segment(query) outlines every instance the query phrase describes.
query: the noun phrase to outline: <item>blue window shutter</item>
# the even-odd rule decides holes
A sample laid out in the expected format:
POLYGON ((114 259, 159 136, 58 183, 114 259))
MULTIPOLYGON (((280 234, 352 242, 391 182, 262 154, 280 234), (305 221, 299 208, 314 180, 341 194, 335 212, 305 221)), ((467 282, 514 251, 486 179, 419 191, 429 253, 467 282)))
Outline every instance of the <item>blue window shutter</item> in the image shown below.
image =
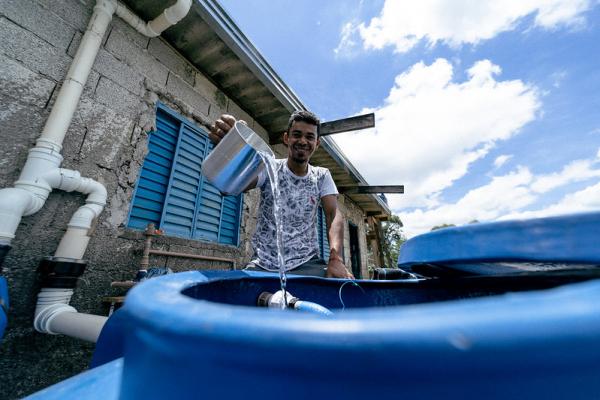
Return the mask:
POLYGON ((238 245, 241 214, 242 196, 222 196, 219 191, 205 180, 201 174, 201 165, 213 146, 205 132, 190 124, 180 116, 159 104, 157 111, 157 131, 150 133, 149 150, 143 165, 133 199, 128 226, 137 229, 144 229, 150 221, 169 235, 213 241, 226 244, 238 245))
POLYGON ((224 243, 237 245, 238 241, 238 235, 239 231, 238 226, 238 222, 240 219, 242 198, 239 196, 225 196, 223 199, 223 203, 221 215, 221 222, 219 234, 219 242, 224 243))
MULTIPOLYGON (((202 177, 201 179, 202 189, 198 194, 196 214, 195 215, 195 229, 193 235, 194 238, 199 238, 219 242, 219 230, 221 211, 222 196, 219 191, 202 177)), ((206 155, 212 150, 213 146, 211 142, 207 141, 206 155)))
POLYGON ((180 125, 177 149, 173 164, 162 220, 161 228, 167 234, 185 237, 193 237, 198 193, 201 193, 201 165, 205 157, 208 138, 197 130, 185 125, 180 125))
POLYGON ((157 130, 149 134, 148 151, 142 167, 133 198, 129 219, 128 226, 137 229, 145 229, 148 223, 154 223, 157 229, 160 225, 161 219, 176 147, 179 127, 179 123, 159 109, 157 113, 157 130))

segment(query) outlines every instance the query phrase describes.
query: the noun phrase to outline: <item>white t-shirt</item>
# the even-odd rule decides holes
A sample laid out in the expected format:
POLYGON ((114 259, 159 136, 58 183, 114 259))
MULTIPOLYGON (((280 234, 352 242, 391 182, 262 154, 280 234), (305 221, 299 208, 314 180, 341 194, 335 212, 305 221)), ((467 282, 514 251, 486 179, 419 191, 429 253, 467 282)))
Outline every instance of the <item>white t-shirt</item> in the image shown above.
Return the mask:
MULTIPOLYGON (((319 254, 317 235, 317 215, 320 199, 327 195, 337 195, 338 191, 328 169, 309 165, 307 174, 301 177, 294 174, 287 165, 287 159, 275 159, 280 196, 279 203, 281 212, 283 253, 285 270, 292 270, 319 254)), ((277 271, 279 265, 277 253, 275 218, 273 212, 273 197, 270 183, 265 169, 259 174, 257 186, 261 191, 261 200, 257 227, 253 240, 254 256, 251 262, 262 268, 273 271, 277 271)))

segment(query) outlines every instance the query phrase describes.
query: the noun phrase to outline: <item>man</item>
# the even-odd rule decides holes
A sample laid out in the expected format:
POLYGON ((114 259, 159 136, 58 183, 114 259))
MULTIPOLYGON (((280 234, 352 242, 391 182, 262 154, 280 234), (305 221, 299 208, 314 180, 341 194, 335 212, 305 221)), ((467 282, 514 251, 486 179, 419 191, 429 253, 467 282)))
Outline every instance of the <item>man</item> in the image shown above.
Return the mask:
MULTIPOLYGON (((343 243, 343 217, 337 206, 337 198, 338 192, 328 169, 310 165, 309 160, 319 145, 320 121, 315 115, 307 111, 296 111, 291 115, 283 140, 288 149, 288 158, 274 160, 279 189, 282 231, 283 254, 285 270, 297 274, 353 279, 352 275, 346 268, 341 255, 343 243), (330 250, 330 256, 328 262, 319 259, 316 222, 319 200, 325 213, 330 250)), ((256 187, 261 189, 261 198, 258 223, 253 240, 254 255, 247 269, 278 271, 279 262, 276 241, 276 226, 273 212, 274 200, 267 174, 265 170, 247 187, 246 191, 256 187)), ((211 128, 210 138, 216 145, 233 126, 236 120, 230 115, 222 115, 211 128)))

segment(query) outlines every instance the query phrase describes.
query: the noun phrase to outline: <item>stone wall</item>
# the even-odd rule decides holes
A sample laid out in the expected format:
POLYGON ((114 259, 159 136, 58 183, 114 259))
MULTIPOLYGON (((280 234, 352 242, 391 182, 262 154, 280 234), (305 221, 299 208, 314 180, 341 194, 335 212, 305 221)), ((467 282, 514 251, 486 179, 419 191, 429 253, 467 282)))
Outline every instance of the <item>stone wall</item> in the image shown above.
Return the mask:
MULTIPOLYGON (((85 255, 89 264, 70 303, 80 312, 107 315, 107 305, 102 302, 103 297, 123 294, 117 289, 111 288, 110 282, 131 279, 139 267, 144 238, 143 233, 125 228, 132 195, 147 148, 147 132, 154 130, 156 101, 160 101, 204 129, 224 111, 244 120, 266 140, 268 133, 246 113, 160 38, 146 39, 115 16, 106 34, 63 145, 64 168, 73 169, 104 184, 108 192, 108 200, 85 255)), ((0 120, 0 187, 8 187, 17 179, 31 148, 42 130, 91 15, 93 4, 92 0, 0 0, 0 120)), ((0 398, 19 398, 78 373, 87 367, 94 346, 71 338, 40 334, 33 330, 32 321, 39 284, 36 277, 36 268, 42 258, 53 254, 72 214, 84 201, 84 195, 54 191, 40 212, 23 219, 3 266, 9 285, 11 306, 8 326, 0 346, 0 398)), ((252 191, 245 195, 239 247, 165 237, 155 238, 155 249, 233 258, 238 266, 243 264, 251 253, 249 237, 255 229, 258 192, 252 191)), ((167 266, 176 271, 192 269, 231 269, 229 263, 152 256, 150 265, 167 266)), ((355 205, 340 199, 341 210, 359 227, 361 240, 365 241, 362 212, 355 205)), ((285 154, 284 146, 275 146, 279 157, 285 154)), ((349 254, 347 223, 345 254, 349 254)), ((366 250, 361 264, 366 268, 366 250)))
POLYGON ((349 226, 348 222, 351 222, 358 227, 358 232, 360 255, 361 278, 366 280, 369 276, 368 267, 368 256, 365 225, 364 218, 364 212, 351 200, 347 197, 341 196, 338 202, 341 211, 345 217, 344 236, 344 255, 347 267, 350 271, 352 269, 350 261, 350 239, 349 226))
MULTIPOLYGON (((221 113, 227 112, 246 120, 253 129, 267 137, 264 129, 160 38, 149 39, 140 35, 115 16, 105 36, 75 115, 64 142, 62 167, 76 170, 104 184, 108 191, 108 203, 100 219, 85 256, 89 264, 70 303, 81 312, 106 315, 107 307, 101 302, 104 296, 121 294, 109 283, 132 278, 139 266, 143 244, 143 234, 125 228, 132 194, 146 152, 147 132, 154 129, 156 101, 161 101, 204 129, 221 113)), ((60 0, 0 0, 0 105, 0 187, 10 186, 18 177, 30 149, 42 130, 91 15, 94 1, 60 0)), ((84 195, 54 191, 41 211, 23 219, 4 264, 4 274, 9 282, 11 306, 8 326, 0 348, 0 398, 18 398, 80 372, 87 367, 94 346, 71 338, 36 333, 31 326, 38 287, 35 272, 41 258, 53 254, 72 214, 84 201, 84 195)), ((245 195, 240 248, 165 237, 155 240, 157 249, 233 258, 239 266, 249 251, 249 237, 255 225, 256 192, 245 195)), ((151 265, 165 265, 175 270, 200 269, 230 269, 229 263, 203 261, 152 256, 151 265)))

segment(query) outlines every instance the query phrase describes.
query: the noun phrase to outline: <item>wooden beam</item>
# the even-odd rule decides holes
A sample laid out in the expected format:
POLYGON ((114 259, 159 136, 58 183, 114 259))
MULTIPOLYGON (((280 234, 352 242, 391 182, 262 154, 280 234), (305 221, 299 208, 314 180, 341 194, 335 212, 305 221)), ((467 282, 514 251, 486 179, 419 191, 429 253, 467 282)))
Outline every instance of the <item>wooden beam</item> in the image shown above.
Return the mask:
POLYGON ((384 214, 379 211, 368 211, 366 214, 367 217, 371 217, 375 218, 380 221, 386 221, 388 220, 388 216, 384 214))
POLYGON ((320 135, 325 136, 333 134, 370 128, 375 127, 375 120, 374 113, 373 113, 330 121, 321 123, 321 128, 320 135))
MULTIPOLYGON (((374 113, 351 117, 321 123, 320 132, 320 136, 325 136, 345 132, 358 130, 375 127, 375 120, 374 113)), ((270 141, 271 145, 282 143, 282 137, 276 137, 272 134, 270 141)))
POLYGON ((368 194, 391 193, 404 193, 404 185, 383 185, 379 186, 359 185, 353 186, 337 186, 339 192, 345 194, 368 194))

